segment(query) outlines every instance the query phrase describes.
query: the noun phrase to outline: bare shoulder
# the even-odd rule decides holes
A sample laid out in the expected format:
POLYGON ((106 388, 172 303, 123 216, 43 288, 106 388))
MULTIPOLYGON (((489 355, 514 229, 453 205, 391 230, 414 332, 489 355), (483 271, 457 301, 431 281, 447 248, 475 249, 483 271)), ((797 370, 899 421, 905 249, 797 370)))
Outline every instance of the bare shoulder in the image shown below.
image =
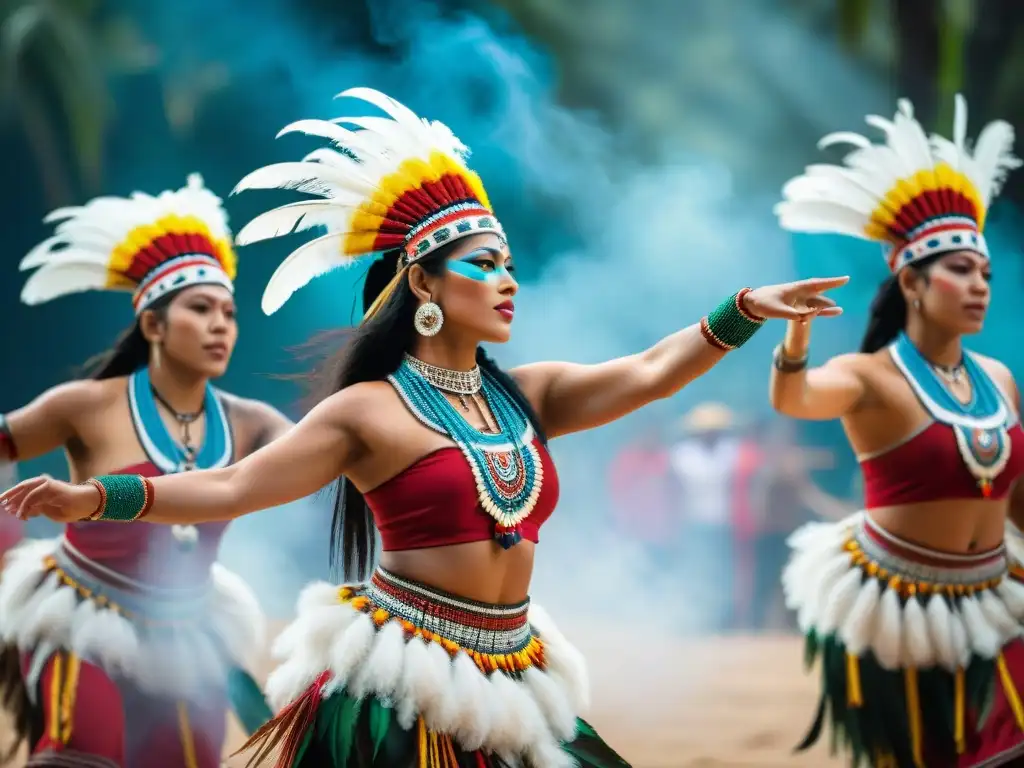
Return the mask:
POLYGON ((838 355, 829 359, 821 368, 841 373, 854 375, 863 379, 890 359, 884 352, 868 353, 862 353, 858 352, 838 355))
POLYGON ((348 428, 359 428, 379 420, 381 416, 396 407, 401 407, 401 402, 393 387, 387 381, 369 381, 355 384, 345 388, 328 397, 313 409, 327 419, 348 428))
POLYGON ((231 417, 255 424, 267 424, 283 420, 290 421, 281 411, 267 403, 259 400, 237 396, 219 389, 217 393, 226 406, 231 417))
POLYGON ((280 411, 269 404, 259 400, 240 397, 218 389, 218 396, 224 404, 234 432, 244 454, 250 453, 277 439, 290 429, 294 423, 280 411))
POLYGON ((996 383, 1003 387, 1005 391, 1016 399, 1017 395, 1017 389, 1014 378, 1009 368, 1002 362, 994 358, 976 353, 971 353, 974 358, 996 383))
POLYGON ((42 396, 55 405, 67 409, 70 414, 86 411, 93 412, 111 405, 115 403, 127 393, 127 381, 125 376, 100 380, 84 379, 67 382, 51 388, 42 396))
POLYGON ((508 371, 509 375, 527 398, 534 403, 538 402, 550 381, 562 372, 578 364, 556 361, 541 361, 518 366, 508 371))

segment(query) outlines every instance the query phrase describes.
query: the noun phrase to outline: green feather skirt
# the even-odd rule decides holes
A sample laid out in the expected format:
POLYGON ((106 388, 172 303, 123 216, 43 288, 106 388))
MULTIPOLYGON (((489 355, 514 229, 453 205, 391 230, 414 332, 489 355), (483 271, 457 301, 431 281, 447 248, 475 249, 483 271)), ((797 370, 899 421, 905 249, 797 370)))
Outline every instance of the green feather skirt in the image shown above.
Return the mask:
POLYGON ((956 755, 965 751, 967 741, 984 726, 997 686, 997 661, 974 656, 968 666, 957 676, 942 668, 885 670, 870 651, 857 658, 849 654, 835 633, 819 639, 813 631, 806 636, 805 657, 808 666, 821 661, 821 694, 814 722, 797 750, 802 752, 817 743, 824 732, 829 729, 831 753, 849 755, 851 766, 956 766, 956 755))
MULTIPOLYGON (((480 751, 467 752, 461 749, 450 736, 427 731, 421 718, 412 729, 403 729, 396 721, 394 710, 375 698, 355 699, 340 691, 320 702, 313 721, 307 729, 290 768, 510 768, 508 764, 495 755, 480 751)), ((602 741, 593 728, 582 719, 578 719, 576 738, 562 746, 564 751, 573 757, 581 768, 620 768, 630 765, 602 741)))

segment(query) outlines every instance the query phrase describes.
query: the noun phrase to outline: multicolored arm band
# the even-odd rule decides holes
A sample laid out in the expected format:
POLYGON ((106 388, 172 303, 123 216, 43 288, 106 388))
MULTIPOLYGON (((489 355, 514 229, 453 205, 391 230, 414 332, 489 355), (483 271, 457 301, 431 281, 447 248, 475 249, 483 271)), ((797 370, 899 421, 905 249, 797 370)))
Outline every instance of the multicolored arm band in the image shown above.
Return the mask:
POLYGON ((701 333, 709 344, 724 351, 736 349, 745 344, 764 323, 765 319, 753 315, 743 305, 743 298, 752 289, 744 288, 722 303, 700 321, 701 333))
POLYGON ((0 461, 8 461, 13 462, 17 460, 17 450, 7 421, 3 414, 0 414, 0 461))
POLYGON ((90 521, 132 522, 144 518, 149 511, 154 500, 154 488, 150 479, 139 475, 105 475, 85 481, 97 488, 100 493, 100 502, 94 512, 84 519, 90 521))

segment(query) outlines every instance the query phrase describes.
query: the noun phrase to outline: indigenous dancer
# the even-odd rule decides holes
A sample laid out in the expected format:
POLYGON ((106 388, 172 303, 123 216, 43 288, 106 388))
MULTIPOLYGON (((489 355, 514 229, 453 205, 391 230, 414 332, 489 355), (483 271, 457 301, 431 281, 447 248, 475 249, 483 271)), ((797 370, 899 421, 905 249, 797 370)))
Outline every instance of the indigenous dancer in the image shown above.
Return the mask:
POLYGON ((368 582, 350 586, 311 584, 299 600, 297 620, 280 636, 276 650, 286 660, 268 682, 268 694, 284 709, 250 741, 256 766, 278 749, 278 766, 444 766, 620 766, 625 764, 579 716, 589 696, 584 661, 544 612, 527 598, 539 529, 552 513, 560 490, 546 439, 601 425, 678 390, 750 338, 767 317, 799 317, 840 312, 821 291, 847 282, 840 278, 738 291, 698 322, 639 354, 597 365, 539 363, 503 373, 478 345, 509 340, 513 315, 513 257, 478 176, 464 165, 466 149, 446 126, 424 120, 380 92, 358 87, 342 94, 376 104, 390 116, 301 121, 288 128, 331 139, 339 149, 318 149, 300 162, 260 168, 241 182, 239 188, 291 188, 319 194, 326 199, 293 203, 258 216, 238 237, 244 243, 321 225, 329 232, 292 252, 271 279, 262 301, 265 312, 275 312, 291 294, 320 273, 384 252, 370 268, 364 293, 365 315, 331 373, 331 393, 285 437, 232 467, 177 477, 106 476, 78 486, 42 478, 25 481, 2 497, 15 514, 60 519, 137 520, 184 524, 232 518, 305 495, 342 476, 334 525, 348 575, 366 576, 379 529, 383 553, 368 582))
MULTIPOLYGON (((9 554, 0 582, 0 633, 6 646, 3 682, 15 707, 19 740, 29 740, 31 766, 212 767, 221 764, 228 690, 244 725, 253 730, 272 715, 240 664, 261 642, 262 616, 254 595, 240 578, 214 562, 225 524, 112 526, 85 522, 71 524, 59 539, 26 542, 9 554)), ((46 221, 60 221, 54 234, 26 256, 22 269, 38 268, 23 287, 22 300, 31 305, 88 289, 132 290, 136 321, 113 349, 96 362, 90 378, 59 385, 1 420, 7 456, 29 459, 64 446, 73 481, 107 471, 149 476, 227 466, 290 428, 289 420, 263 403, 234 397, 212 387, 208 380, 224 374, 238 334, 231 288, 236 266, 225 210, 196 174, 184 188, 153 196, 137 193, 129 199, 106 197, 51 213, 46 221)))
POLYGON ((926 135, 903 100, 893 120, 869 116, 868 123, 884 131, 886 144, 877 145, 854 133, 832 134, 820 144, 851 143, 844 167, 815 164, 787 185, 777 210, 782 226, 790 230, 847 234, 881 242, 892 276, 880 287, 860 353, 840 356, 808 371, 809 322, 791 322, 775 356, 771 388, 772 404, 783 414, 812 421, 840 418, 863 472, 866 509, 838 523, 809 523, 791 536, 792 557, 783 578, 788 603, 806 634, 808 662, 821 659, 823 685, 818 715, 801 748, 814 744, 829 721, 838 740, 859 760, 880 766, 1001 766, 1024 755, 1024 654, 1021 647, 1024 587, 1012 577, 1015 561, 1008 562, 1004 530, 1007 514, 1024 514, 1024 449, 1018 390, 1005 365, 962 349, 962 336, 980 331, 990 299, 990 258, 983 233, 987 210, 1009 170, 1021 163, 1012 156, 1013 130, 1004 122, 992 122, 982 131, 971 153, 966 146, 966 103, 957 96, 953 140, 926 135))

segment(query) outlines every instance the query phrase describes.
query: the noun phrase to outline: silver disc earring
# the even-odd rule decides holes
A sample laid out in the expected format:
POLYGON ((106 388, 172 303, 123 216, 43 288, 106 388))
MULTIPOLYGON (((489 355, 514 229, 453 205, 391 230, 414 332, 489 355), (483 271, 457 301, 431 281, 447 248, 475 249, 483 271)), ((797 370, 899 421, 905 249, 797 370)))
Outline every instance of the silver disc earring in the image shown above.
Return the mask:
POLYGON ((915 298, 913 301, 913 306, 915 310, 920 311, 921 307, 921 302, 919 298, 915 298))
POLYGON ((428 301, 417 308, 414 318, 414 326, 416 331, 422 336, 429 337, 436 335, 442 328, 444 317, 440 306, 432 301, 428 301))

